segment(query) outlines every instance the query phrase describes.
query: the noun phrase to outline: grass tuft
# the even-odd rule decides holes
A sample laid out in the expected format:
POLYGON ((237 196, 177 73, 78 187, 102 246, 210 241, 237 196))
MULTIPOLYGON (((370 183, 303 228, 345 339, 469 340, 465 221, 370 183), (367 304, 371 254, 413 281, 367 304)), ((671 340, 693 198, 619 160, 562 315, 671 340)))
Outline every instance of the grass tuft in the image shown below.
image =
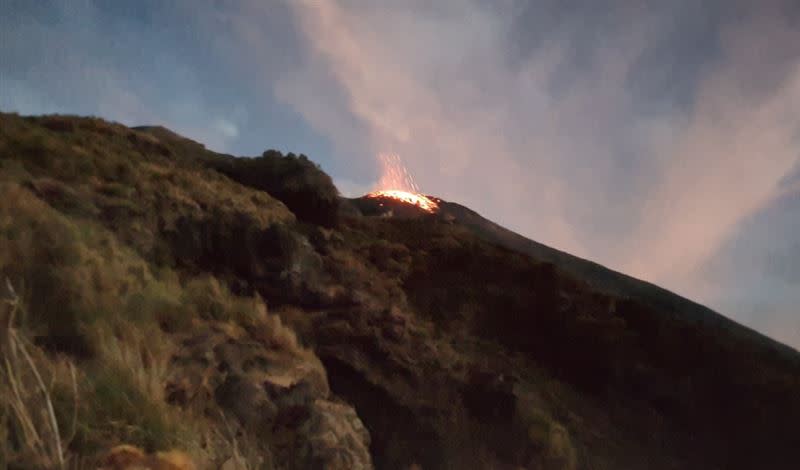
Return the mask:
POLYGON ((21 460, 37 468, 66 468, 68 460, 67 449, 76 432, 78 397, 78 388, 76 370, 72 362, 64 360, 59 363, 48 360, 41 350, 28 339, 24 331, 19 329, 16 322, 22 309, 20 299, 10 281, 6 279, 7 296, 3 302, 3 337, 0 346, 4 361, 0 372, 0 418, 2 422, 2 450, 0 464, 9 465, 21 460), (54 391, 59 377, 63 379, 66 370, 70 382, 73 405, 71 424, 65 427, 59 419, 54 406, 54 391), (50 383, 45 382, 44 377, 52 377, 50 383))

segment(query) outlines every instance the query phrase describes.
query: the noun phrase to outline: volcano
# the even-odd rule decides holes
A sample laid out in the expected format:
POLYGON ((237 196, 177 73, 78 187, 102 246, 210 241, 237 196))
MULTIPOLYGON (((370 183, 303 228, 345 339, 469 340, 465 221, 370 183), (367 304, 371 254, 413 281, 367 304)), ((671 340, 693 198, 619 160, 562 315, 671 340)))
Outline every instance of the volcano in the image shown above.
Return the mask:
MULTIPOLYGON (((0 274, 7 285, 0 304, 0 352, 5 360, 0 384, 0 438, 5 439, 0 461, 12 468, 57 468, 56 452, 66 463, 83 462, 95 469, 105 449, 133 449, 143 457, 175 447, 202 468, 242 468, 422 469, 795 469, 800 445, 800 353, 704 307, 660 288, 526 238, 461 205, 422 193, 404 170, 392 170, 376 190, 360 198, 342 199, 331 178, 307 157, 270 150, 251 158, 223 155, 161 127, 132 128, 95 118, 64 116, 25 117, 0 113, 0 274), (34 434, 62 444, 59 451, 33 452, 46 444, 34 434)), ((398 169, 399 157, 386 157, 390 167, 398 169)))

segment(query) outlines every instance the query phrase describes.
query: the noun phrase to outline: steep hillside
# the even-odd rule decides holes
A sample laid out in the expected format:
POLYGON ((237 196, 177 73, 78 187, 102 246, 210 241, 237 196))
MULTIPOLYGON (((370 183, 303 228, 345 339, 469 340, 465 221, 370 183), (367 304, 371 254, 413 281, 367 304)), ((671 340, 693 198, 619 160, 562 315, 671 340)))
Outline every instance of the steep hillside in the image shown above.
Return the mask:
POLYGON ((376 205, 374 199, 341 200, 329 177, 305 157, 268 151, 252 160, 217 154, 162 127, 129 128, 97 119, 62 116, 26 117, 0 113, 0 272, 5 283, 0 346, 7 361, 0 380, 0 460, 11 468, 56 467, 62 463, 90 469, 109 459, 108 450, 125 443, 152 453, 174 449, 184 452, 200 468, 501 468, 576 469, 793 468, 800 443, 800 355, 710 311, 660 289, 524 239, 455 204, 440 201, 441 211, 431 215, 406 206, 376 205))
POLYGON ((451 218, 458 223, 469 228, 478 236, 486 240, 529 255, 536 259, 554 264, 567 273, 590 284, 593 289, 618 297, 634 299, 655 309, 668 312, 679 317, 688 322, 702 322, 712 327, 725 330, 732 334, 738 335, 746 341, 763 343, 765 347, 777 349, 790 356, 798 357, 795 350, 734 322, 727 318, 705 307, 657 286, 609 269, 596 263, 585 260, 526 238, 486 219, 469 209, 454 203, 446 202, 442 204, 441 216, 451 218))

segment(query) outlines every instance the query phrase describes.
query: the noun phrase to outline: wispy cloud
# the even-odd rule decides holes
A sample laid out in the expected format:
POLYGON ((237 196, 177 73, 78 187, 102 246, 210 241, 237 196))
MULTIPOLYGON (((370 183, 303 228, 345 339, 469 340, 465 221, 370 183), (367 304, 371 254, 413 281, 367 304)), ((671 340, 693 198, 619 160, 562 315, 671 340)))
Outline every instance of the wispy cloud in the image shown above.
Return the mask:
MULTIPOLYGON (((765 207, 781 192, 780 185, 797 163, 800 131, 800 29, 785 15, 784 2, 767 2, 760 7, 730 6, 743 16, 717 24, 705 51, 677 51, 687 56, 707 54, 695 70, 658 69, 665 84, 670 73, 688 85, 680 94, 659 99, 642 93, 655 73, 647 69, 682 15, 649 9, 617 9, 597 20, 604 29, 598 36, 587 23, 570 21, 548 26, 548 32, 521 46, 514 19, 519 12, 517 1, 497 4, 473 1, 383 3, 327 0, 289 2, 308 48, 309 61, 277 86, 281 96, 342 147, 363 146, 374 152, 400 152, 425 190, 467 204, 536 239, 591 258, 706 301, 718 295, 703 268, 746 218, 765 207), (341 128, 340 115, 354 115, 368 131, 359 135, 341 128)), ((541 1, 541 17, 556 17, 558 6, 541 1)))
POLYGON ((674 140, 666 147, 653 147, 653 152, 662 153, 661 180, 644 202, 643 216, 635 235, 637 259, 628 266, 634 272, 676 285, 691 279, 691 275, 724 243, 742 220, 762 208, 781 192, 780 183, 791 172, 800 154, 797 144, 800 133, 800 51, 798 31, 781 17, 772 16, 722 31, 722 55, 717 65, 707 72, 699 84, 694 102, 674 140), (795 55, 786 55, 792 48, 795 55))

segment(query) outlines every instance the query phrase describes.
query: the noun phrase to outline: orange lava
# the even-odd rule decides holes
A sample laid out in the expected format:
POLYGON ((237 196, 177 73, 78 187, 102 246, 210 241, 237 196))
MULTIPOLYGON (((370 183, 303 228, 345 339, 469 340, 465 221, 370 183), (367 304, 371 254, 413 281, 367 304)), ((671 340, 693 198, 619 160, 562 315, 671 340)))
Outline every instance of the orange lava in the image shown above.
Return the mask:
POLYGON ((401 190, 380 190, 368 194, 367 197, 374 198, 389 198, 419 207, 421 209, 432 213, 438 210, 438 203, 430 198, 426 196, 401 190))
POLYGON ((382 176, 376 187, 375 191, 367 194, 367 197, 374 198, 389 198, 416 206, 425 211, 432 213, 438 211, 438 203, 432 199, 420 194, 419 188, 398 155, 390 154, 379 155, 383 168, 382 176))

